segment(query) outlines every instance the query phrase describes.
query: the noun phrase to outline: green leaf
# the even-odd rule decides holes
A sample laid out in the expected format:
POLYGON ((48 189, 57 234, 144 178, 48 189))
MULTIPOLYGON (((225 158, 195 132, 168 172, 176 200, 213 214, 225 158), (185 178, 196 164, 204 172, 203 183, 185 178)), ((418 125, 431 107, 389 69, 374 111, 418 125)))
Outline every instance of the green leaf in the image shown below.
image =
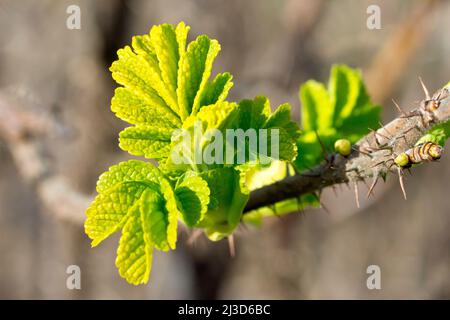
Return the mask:
POLYGON ((185 25, 184 22, 180 22, 175 29, 179 52, 179 57, 183 57, 186 51, 186 42, 188 33, 190 29, 190 27, 185 25))
POLYGON ((305 131, 311 131, 331 127, 333 124, 333 110, 327 90, 323 84, 312 80, 310 80, 301 86, 299 95, 302 105, 301 111, 302 129, 305 131))
MULTIPOLYGON (((300 172, 311 169, 325 160, 325 153, 332 153, 334 149, 334 143, 339 139, 347 139, 353 144, 369 132, 370 128, 375 129, 379 127, 380 119, 380 107, 372 103, 366 91, 360 72, 344 65, 334 65, 331 71, 328 89, 322 84, 313 80, 308 81, 301 86, 299 95, 302 104, 301 115, 303 129, 296 143, 301 152, 294 162, 296 169, 300 172)), ((317 206, 318 202, 314 195, 304 195, 301 199, 302 204, 317 206)))
POLYGON ((216 129, 221 130, 225 129, 232 128, 236 120, 236 111, 237 107, 236 103, 225 102, 219 102, 213 105, 205 106, 195 115, 190 116, 185 122, 183 126, 184 129, 189 129, 193 127, 197 121, 202 122, 203 129, 216 129))
POLYGON ((143 125, 153 123, 158 123, 163 125, 166 127, 170 127, 175 128, 181 126, 181 119, 169 109, 161 98, 157 97, 157 101, 151 101, 127 88, 120 87, 116 89, 111 102, 111 109, 119 118, 132 124, 143 125))
POLYGON ((205 87, 211 72, 213 60, 214 60, 220 50, 220 44, 215 40, 210 40, 206 35, 201 35, 194 41, 189 44, 186 53, 181 57, 180 66, 180 71, 178 74, 178 86, 177 90, 178 102, 180 109, 180 114, 183 120, 192 113, 194 114, 200 109, 200 102, 203 96, 205 87))
POLYGON ((231 128, 234 126, 237 113, 237 104, 224 101, 201 108, 197 114, 189 116, 185 121, 183 125, 183 129, 175 132, 172 137, 171 147, 171 151, 170 155, 162 165, 162 169, 165 173, 178 171, 181 175, 184 171, 189 170, 200 171, 216 167, 216 165, 211 166, 205 163, 203 159, 199 159, 203 154, 204 149, 209 145, 211 141, 207 139, 202 139, 207 133, 209 129, 215 129, 219 130, 225 135, 225 128, 231 128), (179 161, 174 161, 174 159, 179 159, 179 161))
POLYGON ((291 112, 291 108, 290 104, 286 103, 279 106, 270 116, 267 120, 264 126, 266 128, 284 128, 292 139, 296 140, 299 136, 300 132, 298 127, 296 123, 292 121, 291 112))
MULTIPOLYGON (((134 125, 123 130, 119 135, 119 147, 134 155, 158 159, 159 169, 149 163, 131 160, 112 167, 100 177, 97 186, 98 195, 88 210, 85 225, 86 232, 95 246, 115 231, 122 230, 116 263, 120 274, 133 284, 146 283, 149 277, 153 249, 165 251, 176 248, 178 219, 182 219, 187 226, 203 228, 210 239, 217 240, 231 234, 240 222, 243 210, 248 199, 248 189, 241 180, 237 164, 219 164, 196 163, 195 150, 203 151, 213 143, 207 139, 184 141, 180 150, 187 151, 189 164, 173 164, 171 156, 178 145, 182 129, 192 137, 199 123, 202 135, 214 128, 225 134, 228 129, 253 129, 259 132, 263 129, 279 133, 279 154, 282 159, 291 160, 297 155, 298 126, 291 119, 289 104, 282 105, 272 114, 268 98, 260 97, 237 104, 225 101, 232 84, 232 76, 228 73, 218 74, 210 81, 213 61, 221 50, 218 42, 202 34, 186 47, 186 39, 190 28, 181 23, 176 26, 165 24, 152 27, 148 34, 133 37, 132 44, 118 51, 118 59, 110 67, 113 79, 124 87, 117 88, 111 102, 111 109, 120 118, 134 125)), ((263 170, 258 164, 245 163, 241 168, 255 166, 256 170, 263 170)), ((217 151, 211 147, 209 151, 217 151)))
MULTIPOLYGON (((161 71, 161 76, 170 94, 170 99, 173 105, 177 105, 177 101, 176 93, 177 83, 178 65, 180 57, 179 52, 179 45, 174 27, 169 24, 163 24, 152 27, 150 33, 150 39, 159 64, 159 68, 161 71)), ((185 42, 180 45, 185 46, 185 42)))
POLYGON ((147 281, 150 270, 152 249, 155 247, 160 250, 175 249, 177 237, 177 227, 179 212, 175 195, 171 185, 157 168, 149 163, 135 160, 129 160, 112 167, 100 177, 97 185, 98 195, 86 213, 85 230, 87 235, 93 240, 92 245, 95 246, 114 232, 123 228, 116 263, 121 275, 134 284, 143 283, 147 281))
POLYGON ((359 71, 343 65, 333 65, 331 72, 328 89, 327 91, 324 85, 315 81, 311 80, 300 87, 300 97, 302 105, 301 114, 303 131, 297 141, 302 153, 295 161, 296 168, 301 171, 311 168, 319 164, 324 158, 321 142, 323 144, 327 152, 332 152, 335 141, 342 138, 347 139, 354 143, 367 134, 370 128, 375 129, 379 127, 380 117, 380 107, 372 103, 367 93, 359 71))
POLYGON ((446 142, 450 137, 450 121, 445 122, 439 125, 435 126, 427 132, 424 136, 420 138, 416 144, 416 145, 428 142, 431 142, 444 146, 446 142))
POLYGON ((143 156, 147 158, 164 158, 168 156, 170 149, 170 144, 172 132, 171 128, 160 126, 141 125, 125 128, 119 135, 119 145, 122 150, 127 151, 131 154, 137 156, 143 156))
POLYGON ((169 249, 167 234, 168 222, 168 216, 164 206, 164 200, 161 194, 151 189, 146 189, 142 195, 140 209, 142 220, 146 222, 143 226, 145 235, 148 235, 151 242, 157 249, 165 251, 169 249))
POLYGON ((153 248, 152 244, 149 240, 148 235, 144 233, 143 225, 144 227, 147 221, 146 217, 142 217, 139 208, 139 203, 130 210, 130 215, 122 231, 122 236, 121 236, 117 253, 116 265, 119 270, 119 274, 130 283, 135 285, 147 283, 151 269, 153 248))
POLYGON ((118 55, 119 59, 113 63, 110 69, 112 71, 112 75, 115 81, 123 85, 136 95, 145 98, 151 103, 160 102, 158 97, 162 98, 166 106, 168 106, 167 110, 177 115, 178 107, 174 99, 174 95, 166 85, 163 80, 157 62, 150 56, 144 56, 134 53, 130 47, 128 45, 123 49, 118 49, 118 55))
POLYGON ((177 184, 175 190, 175 194, 178 201, 181 213, 184 221, 188 227, 194 227, 202 220, 207 210, 210 199, 210 190, 206 181, 199 176, 193 175, 193 173, 187 173, 177 184))
MULTIPOLYGON (((284 179, 288 174, 288 166, 291 168, 287 161, 272 161, 269 165, 247 166, 240 166, 239 168, 241 177, 241 181, 248 191, 252 191, 263 187, 284 179)), ((289 173, 292 169, 290 169, 289 173)))
POLYGON ((107 237, 121 228, 126 220, 126 218, 128 211, 140 197, 143 191, 147 188, 147 184, 136 182, 130 182, 117 183, 117 185, 109 189, 104 193, 99 194, 86 212, 87 218, 84 225, 86 234, 92 239, 92 247, 96 246, 107 237))
POLYGON ((129 160, 120 163, 116 165, 110 167, 108 171, 102 174, 99 178, 96 189, 98 193, 103 193, 109 189, 123 182, 128 182, 159 183, 161 175, 158 169, 152 165, 152 164, 137 160, 129 160))
POLYGON ((244 207, 248 200, 248 194, 245 190, 241 188, 239 172, 232 168, 221 168, 211 170, 201 173, 201 177, 206 181, 211 192, 210 197, 209 210, 203 219, 197 226, 205 229, 206 236, 213 241, 217 241, 231 234, 236 228, 240 221, 244 207))
POLYGON ((212 40, 204 35, 200 36, 186 48, 186 41, 189 28, 182 22, 176 26, 165 24, 153 26, 148 35, 134 36, 132 40, 132 47, 128 46, 118 50, 118 60, 113 63, 110 69, 114 80, 125 87, 117 88, 111 103, 111 109, 119 118, 136 125, 121 132, 120 137, 120 147, 134 155, 164 160, 169 154, 170 135, 178 128, 183 127, 183 122, 191 113, 196 114, 203 105, 216 103, 224 101, 232 84, 232 76, 228 73, 218 74, 213 81, 209 81, 213 61, 220 50, 220 46, 216 40, 212 40))
POLYGON ((165 202, 165 209, 167 213, 167 241, 168 245, 172 250, 176 248, 178 218, 180 214, 178 206, 174 192, 172 187, 167 180, 162 180, 160 186, 165 202))
MULTIPOLYGON (((253 100, 244 100, 240 102, 238 110, 239 116, 237 127, 247 133, 249 129, 256 131, 258 149, 262 138, 267 142, 267 152, 260 152, 260 150, 250 150, 250 140, 245 142, 245 149, 248 154, 256 152, 256 157, 260 162, 263 158, 267 162, 274 160, 285 160, 292 161, 297 155, 297 150, 296 139, 298 136, 298 126, 290 120, 290 108, 289 104, 284 104, 277 108, 273 114, 271 114, 270 102, 267 97, 257 97, 253 100), (259 129, 266 129, 267 135, 262 135, 263 131, 259 129), (278 131, 278 139, 272 142, 272 139, 276 137, 278 131), (278 148, 277 152, 273 152, 272 147, 278 148)), ((242 143, 241 140, 236 143, 242 143)))
MULTIPOLYGON (((137 105, 140 106, 147 104, 154 108, 167 109, 161 114, 167 114, 167 110, 171 113, 170 118, 176 117, 177 121, 170 120, 180 126, 178 100, 176 90, 178 86, 178 68, 181 58, 185 52, 187 34, 189 29, 181 22, 176 28, 172 25, 166 24, 154 26, 147 35, 137 36, 133 37, 132 44, 133 50, 128 46, 118 51, 118 55, 119 59, 113 63, 110 69, 115 80, 120 84, 124 85, 136 99, 144 99, 137 105)), ((124 109, 123 105, 127 106, 126 99, 115 99, 122 100, 121 107, 115 107, 119 102, 113 100, 113 109, 124 109)), ((133 118, 142 118, 139 112, 135 112, 133 118)))
POLYGON ((233 85, 232 79, 232 75, 226 72, 222 74, 218 74, 212 82, 208 81, 206 85, 205 90, 200 103, 200 106, 205 106, 213 104, 224 101, 227 96, 229 91, 233 85))
MULTIPOLYGON (((360 72, 352 69, 344 65, 336 65, 332 67, 330 79, 329 88, 331 101, 334 111, 334 116, 333 120, 334 126, 339 127, 341 126, 343 119, 348 118, 352 113, 352 112, 357 105, 357 101, 361 92, 362 82, 360 72)), ((365 104, 364 100, 361 104, 365 104)))
MULTIPOLYGON (((105 238, 122 227, 123 223, 128 211, 140 200, 144 191, 148 191, 160 193, 160 184, 166 184, 167 182, 162 176, 158 169, 151 164, 136 160, 130 160, 113 166, 106 172, 101 175, 97 184, 98 195, 91 206, 87 211, 88 218, 85 224, 87 234, 94 240, 92 245, 96 245, 105 238)), ((165 206, 165 200, 161 203, 165 206)))
POLYGON ((283 128, 270 128, 269 132, 268 145, 268 150, 269 158, 276 160, 281 160, 292 161, 296 158, 297 154, 297 146, 295 141, 289 133, 283 128), (274 134, 272 133, 274 130, 278 130, 278 137, 276 141, 272 143, 272 141, 274 134), (278 148, 278 156, 274 157, 272 153, 272 147, 278 148))
POLYGON ((271 113, 270 104, 269 100, 265 97, 259 96, 252 100, 246 99, 241 101, 239 104, 239 114, 240 118, 239 121, 238 128, 245 130, 252 128, 253 129, 258 129, 263 127, 271 113))

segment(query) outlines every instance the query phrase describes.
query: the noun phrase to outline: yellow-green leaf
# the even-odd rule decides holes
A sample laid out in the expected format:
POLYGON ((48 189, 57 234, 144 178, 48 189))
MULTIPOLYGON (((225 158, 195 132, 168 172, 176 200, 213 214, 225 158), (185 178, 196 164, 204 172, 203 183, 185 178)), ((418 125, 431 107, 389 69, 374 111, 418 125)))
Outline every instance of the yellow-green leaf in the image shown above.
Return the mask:
POLYGON ((122 231, 122 235, 120 239, 119 246, 117 252, 116 265, 119 271, 119 274, 130 283, 135 285, 148 283, 148 281, 151 269, 153 247, 147 236, 144 235, 143 225, 145 224, 139 209, 139 205, 137 205, 131 209, 130 215, 122 231))

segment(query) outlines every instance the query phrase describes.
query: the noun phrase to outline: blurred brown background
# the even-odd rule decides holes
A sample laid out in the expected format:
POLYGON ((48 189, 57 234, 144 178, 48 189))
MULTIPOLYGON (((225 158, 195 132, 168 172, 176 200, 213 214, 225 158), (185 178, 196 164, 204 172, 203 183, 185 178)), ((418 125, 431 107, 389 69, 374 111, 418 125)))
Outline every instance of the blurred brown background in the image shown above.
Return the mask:
MULTIPOLYGON (((81 226, 85 201, 93 195, 96 179, 109 166, 128 157, 117 146, 118 131, 126 125, 110 113, 109 106, 115 85, 108 70, 117 49, 130 42, 132 35, 146 33, 153 24, 184 22, 191 26, 190 39, 203 33, 220 40, 222 50, 214 66, 214 72, 229 71, 235 76, 230 98, 238 100, 265 93, 274 106, 289 101, 299 117, 298 86, 311 77, 326 83, 331 63, 343 63, 362 69, 373 99, 384 106, 383 117, 385 122, 397 115, 389 99, 394 98, 406 109, 414 108, 423 95, 416 77, 422 76, 432 92, 450 80, 450 19, 450 1, 388 1, 246 0, 62 1, 2 0, 0 4, 0 127, 7 127, 9 134, 0 132, 0 298, 70 299, 139 298, 234 298, 306 299, 323 298, 450 298, 450 215, 448 189, 450 174, 450 156, 445 155, 441 162, 419 167, 405 180, 409 198, 404 202, 395 176, 376 188, 376 197, 364 201, 362 208, 357 211, 352 192, 344 186, 324 193, 323 201, 331 213, 316 209, 267 221, 261 229, 240 228, 236 240, 237 256, 230 259, 226 241, 212 243, 201 237, 192 245, 187 245, 188 233, 181 234, 176 252, 156 254, 149 285, 134 287, 120 278, 114 264, 118 235, 92 250, 81 226), (73 264, 81 266, 82 290, 67 290, 66 285, 66 267, 73 264), (366 28, 367 7, 373 3, 381 7, 381 31, 366 28), (68 30, 66 9, 71 3, 81 7, 81 30, 68 30), (366 268, 373 263, 381 268, 381 290, 368 290, 366 268), (45 161, 45 168, 41 170, 37 152, 45 161), (39 184, 47 179, 52 182, 44 186, 39 184)), ((361 199, 368 190, 360 185, 361 199)))

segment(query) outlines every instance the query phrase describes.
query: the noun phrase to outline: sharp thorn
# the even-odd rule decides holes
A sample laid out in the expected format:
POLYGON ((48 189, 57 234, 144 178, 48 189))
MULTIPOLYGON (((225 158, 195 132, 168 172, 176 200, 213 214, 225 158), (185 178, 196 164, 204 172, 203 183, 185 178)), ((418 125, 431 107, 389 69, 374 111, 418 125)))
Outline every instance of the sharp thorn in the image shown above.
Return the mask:
POLYGON ((385 135, 382 134, 378 132, 376 134, 387 140, 390 140, 390 138, 385 135))
POLYGON ((405 200, 407 200, 406 191, 404 185, 403 176, 402 171, 400 167, 398 167, 398 173, 400 186, 405 200))
POLYGON ((384 163, 385 163, 385 161, 381 161, 371 166, 371 168, 374 168, 384 163))
POLYGON ((424 91, 426 98, 426 100, 431 100, 431 97, 428 90, 425 85, 421 77, 419 77, 419 80, 424 91))
POLYGON ((371 154, 364 151, 358 150, 358 152, 362 154, 371 158, 372 158, 372 155, 371 154))
POLYGON ((236 253, 235 248, 234 237, 233 235, 229 235, 227 238, 229 247, 229 252, 231 257, 234 258, 235 256, 235 251, 236 253))
POLYGON ((359 194, 358 185, 356 181, 354 181, 354 187, 355 199, 357 207, 358 208, 360 208, 359 194))
POLYGON ((391 132, 381 123, 381 120, 379 123, 384 131, 385 131, 388 135, 393 136, 391 132))
POLYGON ((346 173, 356 171, 357 173, 358 169, 354 167, 353 167, 349 169, 346 169, 345 171, 346 173))
POLYGON ((374 178, 374 179, 369 189, 366 197, 368 198, 371 196, 369 195, 374 195, 373 192, 373 190, 376 185, 378 181, 378 173, 374 178))
POLYGON ((392 101, 401 115, 404 116, 406 116, 406 113, 405 112, 393 98, 392 101))
POLYGON ((376 144, 377 147, 379 148, 381 145, 379 141, 377 136, 377 132, 373 129, 369 127, 368 129, 374 134, 374 140, 376 144))
MULTIPOLYGON (((378 132, 378 130, 375 130, 371 128, 368 129, 373 132, 375 137, 375 139, 378 145, 381 145, 378 140, 377 135, 387 140, 391 139, 390 138, 378 132)), ((383 128, 384 130, 384 126, 380 123, 383 128)))

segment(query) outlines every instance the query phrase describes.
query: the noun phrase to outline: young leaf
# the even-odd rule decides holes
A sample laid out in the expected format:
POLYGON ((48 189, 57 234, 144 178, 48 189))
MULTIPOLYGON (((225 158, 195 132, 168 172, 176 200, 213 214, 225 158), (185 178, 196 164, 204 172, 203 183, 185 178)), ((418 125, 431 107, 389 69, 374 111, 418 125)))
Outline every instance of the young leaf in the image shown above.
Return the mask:
POLYGON ((258 129, 263 127, 271 113, 270 104, 269 100, 265 97, 259 96, 252 100, 247 99, 243 100, 239 103, 239 118, 238 128, 245 130, 250 129, 258 129))
POLYGON ((108 171, 102 174, 99 178, 96 189, 98 193, 103 193, 112 187, 116 186, 120 183, 127 182, 141 182, 149 184, 152 183, 158 183, 161 178, 161 174, 157 168, 152 165, 152 164, 137 160, 128 160, 115 165, 111 166, 108 171))
POLYGON ((224 101, 229 91, 233 85, 232 79, 232 75, 227 72, 222 74, 218 74, 212 82, 208 81, 206 85, 205 90, 200 103, 200 106, 205 106, 213 104, 224 101))
POLYGON ((93 247, 97 245, 107 237, 121 228, 126 220, 127 213, 130 209, 140 197, 142 193, 147 187, 146 185, 142 183, 129 181, 118 184, 104 193, 99 194, 86 212, 87 218, 84 225, 86 234, 93 240, 92 245, 93 247))
POLYGON ((164 101, 158 96, 156 102, 134 93, 133 91, 127 88, 120 87, 116 89, 111 102, 111 109, 119 118, 131 124, 142 125, 154 123, 159 123, 167 127, 175 128, 180 127, 182 123, 179 117, 170 109, 166 106, 164 101))
MULTIPOLYGON (((180 172, 179 177, 187 170, 201 171, 217 167, 216 164, 208 165, 203 159, 199 159, 203 154, 204 149, 212 142, 204 138, 211 129, 220 130, 224 136, 226 128, 233 128, 235 123, 237 107, 235 103, 225 102, 219 102, 213 105, 202 107, 196 115, 192 115, 187 118, 183 125, 183 129, 178 131, 172 136, 171 147, 171 151, 170 155, 162 165, 162 169, 165 173, 174 172, 180 172), (176 161, 173 159, 179 159, 176 161)), ((221 144, 221 148, 225 146, 221 144)))
POLYGON ((444 146, 446 142, 450 137, 450 121, 449 121, 436 126, 435 126, 427 132, 424 136, 420 138, 416 144, 417 145, 422 144, 427 142, 431 142, 444 146))
POLYGON ((171 92, 162 79, 158 64, 154 61, 141 55, 134 53, 130 47, 128 45, 123 49, 118 49, 118 55, 119 59, 113 63, 110 69, 112 72, 113 79, 120 84, 123 85, 136 95, 141 96, 149 100, 149 102, 154 103, 158 101, 158 97, 161 97, 165 103, 165 105, 172 113, 177 114, 178 108, 171 92))
POLYGON ((170 249, 174 250, 176 246, 177 236, 177 232, 178 218, 180 214, 177 203, 175 195, 171 185, 167 180, 161 180, 161 186, 160 184, 161 191, 165 201, 165 209, 167 213, 167 242, 170 249))
MULTIPOLYGON (((118 60, 113 63, 110 69, 114 80, 124 87, 117 88, 111 102, 111 109, 120 118, 134 125, 123 130, 119 136, 119 147, 134 155, 158 159, 159 169, 142 161, 131 160, 112 167, 100 177, 97 186, 98 195, 88 210, 85 225, 86 232, 95 246, 114 232, 123 228, 116 263, 120 274, 133 284, 146 283, 149 277, 153 249, 168 250, 176 247, 178 218, 181 217, 188 226, 203 228, 210 239, 217 240, 232 233, 241 220, 243 209, 248 199, 248 190, 241 180, 238 169, 255 166, 255 171, 263 168, 248 162, 239 167, 237 163, 197 163, 196 152, 206 150, 213 142, 205 138, 188 140, 177 144, 184 131, 192 138, 199 123, 201 134, 218 131, 225 134, 228 129, 233 129, 278 132, 279 157, 291 161, 297 154, 296 140, 299 133, 298 127, 290 118, 290 105, 284 104, 271 114, 269 101, 264 97, 241 101, 240 105, 224 101, 232 85, 232 76, 228 73, 217 74, 213 81, 209 80, 213 62, 221 48, 218 42, 202 35, 185 47, 189 28, 182 23, 176 26, 165 24, 152 27, 149 34, 133 37, 132 44, 118 51, 118 60), (187 163, 175 164, 171 156, 180 147, 187 157, 187 163)), ((269 134, 267 143, 275 142, 269 134)))
POLYGON ((334 116, 333 117, 333 127, 341 127, 343 120, 350 117, 354 109, 358 106, 360 107, 366 104, 366 95, 362 88, 363 86, 360 72, 352 69, 344 65, 336 65, 332 67, 329 85, 329 95, 334 116))
MULTIPOLYGON (((290 120, 290 104, 284 104, 278 107, 273 114, 271 113, 270 102, 266 97, 257 97, 253 100, 244 100, 240 102, 238 110, 239 118, 237 126, 240 129, 246 131, 250 129, 256 131, 258 141, 257 146, 262 138, 267 145, 267 152, 262 153, 260 149, 257 153, 260 162, 263 157, 266 163, 272 160, 283 160, 292 161, 297 155, 297 149, 296 140, 298 137, 299 131, 298 127, 294 122, 290 120), (267 135, 261 135, 260 129, 264 129, 267 135), (278 150, 271 150, 273 146, 278 150), (272 139, 275 139, 272 144, 272 139)), ((245 144, 246 153, 251 153, 249 143, 245 144)))
POLYGON ((184 178, 180 180, 175 189, 175 194, 178 201, 181 213, 184 221, 188 227, 194 227, 202 220, 207 210, 210 199, 210 190, 206 181, 201 178, 201 177, 194 175, 188 173, 184 178))
POLYGON ((232 168, 221 168, 211 170, 201 173, 201 177, 206 181, 211 192, 210 196, 211 198, 208 212, 198 226, 205 229, 206 236, 213 241, 217 241, 231 234, 240 222, 243 210, 248 199, 248 194, 245 189, 241 189, 239 172, 232 168))
POLYGON ((295 166, 300 171, 310 168, 320 163, 324 157, 323 145, 327 152, 332 152, 335 141, 342 138, 348 139, 353 144, 368 132, 370 128, 375 129, 379 127, 380 117, 380 107, 372 103, 366 91, 360 72, 343 65, 333 65, 327 91, 321 83, 311 80, 301 86, 299 95, 302 105, 301 114, 303 131, 296 143, 303 149, 302 155, 295 160, 295 166))
POLYGON ((301 118, 302 130, 307 131, 311 131, 318 130, 322 128, 330 128, 333 124, 333 110, 328 92, 323 84, 313 80, 309 80, 300 87, 300 98, 302 105, 302 116, 301 118))
MULTIPOLYGON (((301 111, 302 127, 302 132, 296 143, 302 151, 293 163, 299 172, 310 169, 319 164, 325 158, 326 154, 333 152, 334 142, 339 139, 348 139, 352 144, 368 133, 369 128, 375 129, 379 127, 380 119, 380 107, 372 103, 366 91, 360 72, 343 65, 333 65, 331 71, 328 89, 322 84, 313 80, 307 81, 300 89, 299 95, 302 105, 301 111)), ((312 195, 304 195, 301 200, 302 204, 317 206, 318 202, 316 197, 312 195)))
POLYGON ((266 128, 284 128, 292 139, 296 140, 300 136, 300 131, 298 126, 291 118, 291 108, 290 104, 286 103, 279 106, 270 116, 267 120, 264 126, 266 128))
POLYGON ((181 22, 176 26, 175 31, 178 44, 179 53, 179 57, 183 57, 185 55, 186 49, 186 42, 188 33, 190 29, 190 27, 185 25, 184 22, 181 22))
POLYGON ((169 24, 161 24, 163 25, 154 26, 150 31, 150 40, 158 61, 161 72, 161 76, 170 94, 170 99, 173 105, 177 105, 177 101, 176 93, 177 83, 178 65, 180 57, 179 52, 179 44, 183 47, 187 44, 184 43, 178 43, 175 28, 169 24))
POLYGON ((181 57, 180 66, 180 71, 178 74, 178 86, 177 90, 178 102, 181 118, 184 119, 192 113, 194 114, 199 110, 201 101, 207 81, 210 75, 213 61, 220 50, 220 44, 215 40, 211 40, 206 36, 202 35, 188 45, 186 53, 181 57))
POLYGON ((237 108, 237 104, 224 101, 215 104, 203 107, 196 115, 192 115, 185 121, 183 125, 183 129, 189 129, 193 128, 196 123, 201 122, 203 130, 212 129, 217 129, 221 131, 225 129, 232 128, 235 124, 237 114, 236 112, 237 108))
POLYGON ((98 195, 86 213, 85 230, 87 235, 93 240, 92 245, 95 246, 114 232, 123 228, 122 235, 118 251, 117 264, 120 274, 133 284, 143 283, 147 281, 151 263, 151 253, 154 247, 163 250, 174 249, 177 238, 177 219, 180 213, 177 207, 177 202, 171 185, 163 176, 158 169, 151 164, 135 160, 129 160, 112 167, 100 177, 97 186, 98 195))
POLYGON ((161 194, 152 189, 148 189, 143 192, 141 199, 140 210, 142 221, 147 222, 143 226, 144 233, 148 236, 151 243, 158 249, 166 252, 169 248, 167 236, 168 222, 168 215, 164 208, 164 202, 161 194))
POLYGON ((195 114, 203 105, 216 103, 224 101, 232 85, 230 73, 218 74, 213 81, 209 81, 213 61, 220 50, 220 46, 216 40, 212 40, 204 35, 198 37, 195 41, 191 42, 186 51, 186 41, 189 28, 182 22, 176 26, 165 24, 152 27, 149 34, 133 37, 132 47, 127 46, 118 51, 118 60, 113 63, 110 69, 115 80, 124 87, 116 89, 111 108, 118 117, 137 126, 125 129, 120 136, 120 146, 131 154, 164 160, 168 156, 170 137, 176 129, 181 127, 183 122, 191 113, 195 114), (155 131, 156 126, 165 130, 155 131))
POLYGON ((129 127, 120 132, 119 137, 119 145, 122 150, 127 151, 131 154, 137 156, 143 156, 147 158, 164 158, 168 156, 170 149, 170 144, 172 133, 172 129, 163 127, 160 123, 158 126, 144 125, 129 127))
POLYGON ((142 217, 139 208, 139 203, 130 210, 130 215, 123 229, 118 248, 116 261, 116 265, 119 270, 119 274, 130 283, 135 285, 147 283, 151 269, 153 248, 152 244, 144 233, 143 226, 145 226, 147 221, 146 217, 142 217))

